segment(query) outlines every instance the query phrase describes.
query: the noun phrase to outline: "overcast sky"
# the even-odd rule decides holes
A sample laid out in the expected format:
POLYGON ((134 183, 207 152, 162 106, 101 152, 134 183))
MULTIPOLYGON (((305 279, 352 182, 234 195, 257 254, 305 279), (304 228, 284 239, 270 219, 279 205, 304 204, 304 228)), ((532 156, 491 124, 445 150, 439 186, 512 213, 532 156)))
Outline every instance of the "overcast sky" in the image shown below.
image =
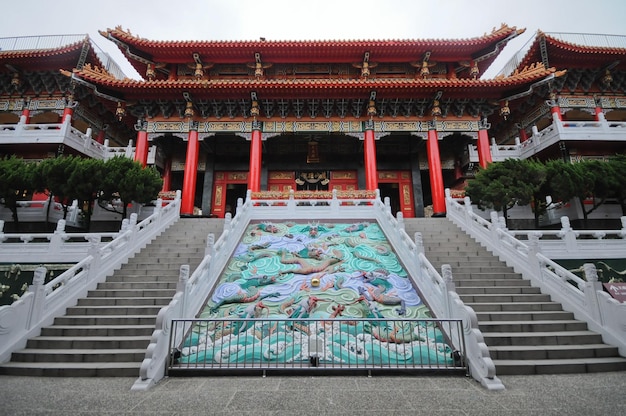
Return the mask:
POLYGON ((7 37, 61 34, 89 34, 98 46, 109 53, 129 76, 135 76, 116 47, 97 32, 120 25, 141 37, 153 40, 256 40, 263 36, 268 40, 447 39, 470 38, 483 35, 503 23, 526 29, 526 33, 510 43, 492 69, 499 68, 539 30, 546 32, 590 33, 626 35, 626 1, 621 0, 384 0, 161 0, 24 0, 20 1, 3 1, 0 7, 0 38, 7 37))

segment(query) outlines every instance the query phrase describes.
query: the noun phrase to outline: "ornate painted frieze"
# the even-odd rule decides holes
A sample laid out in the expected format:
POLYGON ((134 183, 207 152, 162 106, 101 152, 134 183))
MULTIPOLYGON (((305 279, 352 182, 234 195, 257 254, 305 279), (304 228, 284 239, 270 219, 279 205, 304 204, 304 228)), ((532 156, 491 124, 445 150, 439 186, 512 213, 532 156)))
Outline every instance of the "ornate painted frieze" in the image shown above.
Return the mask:
POLYGON ((281 133, 314 132, 324 133, 331 132, 347 133, 360 132, 363 130, 360 122, 356 121, 272 121, 263 123, 263 131, 267 133, 281 133))
POLYGON ((595 101, 593 97, 568 96, 563 97, 559 97, 558 103, 560 107, 565 108, 591 108, 591 109, 595 108, 595 101))

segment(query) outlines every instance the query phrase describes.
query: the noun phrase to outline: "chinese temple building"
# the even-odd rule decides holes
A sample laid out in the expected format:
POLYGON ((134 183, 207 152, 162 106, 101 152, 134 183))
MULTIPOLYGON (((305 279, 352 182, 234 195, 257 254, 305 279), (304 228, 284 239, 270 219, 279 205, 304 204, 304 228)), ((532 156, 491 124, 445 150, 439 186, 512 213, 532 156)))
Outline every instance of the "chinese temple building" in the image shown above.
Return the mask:
POLYGON ((624 152, 626 140, 622 122, 626 121, 625 70, 626 41, 622 38, 599 35, 571 39, 539 32, 496 78, 480 78, 510 41, 525 31, 505 24, 487 34, 469 39, 290 41, 151 41, 116 27, 99 33, 117 46, 143 79, 128 79, 88 36, 0 39, 0 155, 17 154, 29 159, 40 159, 64 152, 104 158, 121 153, 158 168, 164 179, 164 191, 182 190, 181 214, 223 217, 247 191, 283 194, 291 190, 309 192, 337 190, 348 194, 379 189, 382 198, 389 197, 393 212, 402 212, 405 217, 445 216, 444 188, 461 193, 466 181, 480 167, 507 157, 571 158, 604 157, 624 152))

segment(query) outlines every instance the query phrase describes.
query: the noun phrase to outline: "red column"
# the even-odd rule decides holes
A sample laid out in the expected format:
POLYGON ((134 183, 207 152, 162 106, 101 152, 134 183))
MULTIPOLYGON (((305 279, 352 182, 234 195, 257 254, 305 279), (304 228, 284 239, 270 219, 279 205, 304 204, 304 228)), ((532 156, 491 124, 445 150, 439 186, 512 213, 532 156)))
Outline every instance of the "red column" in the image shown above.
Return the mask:
POLYGON ((479 163, 482 168, 486 168, 492 162, 492 158, 489 141, 487 129, 479 128, 478 135, 477 147, 479 159, 479 163))
POLYGON ((101 129, 98 134, 96 140, 98 143, 103 144, 104 144, 105 138, 105 130, 103 129, 101 129))
POLYGON ((66 106, 64 109, 62 116, 61 122, 65 122, 66 118, 70 117, 69 118, 69 121, 71 121, 71 118, 73 114, 73 107, 69 106, 66 106))
POLYGON ((197 126, 192 126, 188 134, 188 140, 185 165, 184 171, 182 197, 181 204, 181 209, 180 213, 183 215, 192 215, 194 210, 195 192, 197 176, 197 169, 199 148, 199 144, 197 126))
POLYGON ((524 128, 520 128, 519 132, 520 142, 522 142, 522 143, 528 140, 528 136, 525 129, 524 128))
POLYGON ((378 181, 377 166, 376 153, 374 129, 372 121, 366 122, 364 137, 364 164, 365 170, 366 190, 376 190, 378 187, 378 181))
POLYGON ((29 124, 30 120, 30 109, 25 106, 22 111, 22 112, 21 116, 24 117, 24 124, 29 124))
POLYGON ((250 159, 248 183, 249 190, 253 192, 260 192, 261 178, 262 150, 261 141, 262 143, 261 127, 259 122, 255 121, 254 120, 251 134, 250 155, 250 159))
POLYGON ((172 161, 171 156, 167 156, 165 159, 164 169, 162 178, 163 180, 162 192, 166 192, 170 191, 171 185, 171 173, 172 161))
POLYGON ((427 142, 427 152, 429 171, 431 190, 433 205, 433 216, 440 216, 445 215, 446 210, 445 205, 445 199, 443 179, 437 133, 435 123, 431 122, 429 126, 427 142))
POLYGON ((598 106, 596 106, 595 109, 595 121, 601 121, 604 119, 604 115, 602 107, 598 106))
POLYGON ((148 150, 148 137, 146 129, 146 123, 141 123, 141 127, 137 127, 137 136, 136 143, 134 160, 140 162, 144 168, 147 164, 148 150))

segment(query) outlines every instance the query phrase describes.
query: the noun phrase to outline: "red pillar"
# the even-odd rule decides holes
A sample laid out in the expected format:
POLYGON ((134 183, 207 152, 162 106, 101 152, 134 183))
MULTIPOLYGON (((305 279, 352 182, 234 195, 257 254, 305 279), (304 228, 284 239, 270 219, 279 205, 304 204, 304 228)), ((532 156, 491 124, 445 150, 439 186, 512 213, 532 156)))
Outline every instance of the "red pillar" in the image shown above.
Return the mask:
POLYGON ((170 156, 169 156, 165 158, 165 161, 164 168, 162 180, 163 179, 162 193, 163 192, 169 192, 171 187, 171 174, 172 160, 170 156))
POLYGON ((22 111, 22 112, 21 116, 24 117, 24 124, 29 124, 30 120, 30 109, 25 106, 22 111))
POLYGON ((366 190, 376 190, 378 187, 378 182, 377 163, 376 156, 375 137, 374 133, 373 122, 366 122, 364 137, 364 164, 365 170, 366 190))
POLYGON ((144 168, 147 164, 148 150, 148 137, 146 129, 146 123, 141 123, 141 125, 137 131, 137 136, 136 143, 134 160, 140 162, 144 168))
POLYGON ((522 142, 522 143, 528 140, 528 136, 525 129, 524 128, 520 128, 519 132, 520 142, 522 142))
POLYGON ((482 168, 486 168, 492 162, 492 158, 487 130, 483 128, 479 128, 478 135, 477 147, 479 159, 479 163, 482 168))
POLYGON ((604 115, 602 107, 598 106, 596 106, 595 109, 595 121, 601 121, 604 119, 604 115))
POLYGON ((65 122, 67 117, 69 117, 69 121, 71 121, 71 118, 73 114, 73 107, 69 106, 66 106, 63 111, 61 122, 65 122))
POLYGON ((255 121, 253 125, 251 137, 250 152, 250 159, 248 183, 248 187, 251 192, 260 192, 261 182, 262 149, 261 142, 262 142, 261 127, 259 122, 255 121))
POLYGON ((103 129, 101 129, 98 134, 96 140, 98 143, 103 144, 104 144, 105 138, 105 130, 103 129))
POLYGON ((445 199, 443 179, 437 133, 435 123, 431 122, 429 126, 427 142, 427 151, 429 171, 431 190, 433 205, 433 216, 444 216, 446 211, 445 204, 445 199))
POLYGON ((185 165, 184 171, 182 197, 181 204, 181 215, 192 215, 194 210, 195 192, 197 176, 197 169, 199 148, 199 144, 197 127, 192 127, 188 134, 188 140, 185 165))

